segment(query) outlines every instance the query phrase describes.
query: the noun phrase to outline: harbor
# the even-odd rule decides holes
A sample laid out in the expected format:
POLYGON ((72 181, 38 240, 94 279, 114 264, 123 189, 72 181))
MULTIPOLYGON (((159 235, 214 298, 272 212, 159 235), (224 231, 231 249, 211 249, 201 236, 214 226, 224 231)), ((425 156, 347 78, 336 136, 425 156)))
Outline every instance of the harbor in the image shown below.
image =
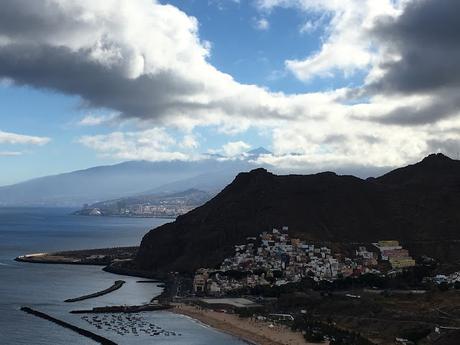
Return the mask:
POLYGON ((49 321, 68 329, 80 334, 81 335, 93 340, 97 342, 102 345, 116 345, 118 344, 108 339, 97 334, 81 328, 64 321, 51 316, 47 314, 31 308, 29 307, 21 307, 21 310, 27 313, 49 321))

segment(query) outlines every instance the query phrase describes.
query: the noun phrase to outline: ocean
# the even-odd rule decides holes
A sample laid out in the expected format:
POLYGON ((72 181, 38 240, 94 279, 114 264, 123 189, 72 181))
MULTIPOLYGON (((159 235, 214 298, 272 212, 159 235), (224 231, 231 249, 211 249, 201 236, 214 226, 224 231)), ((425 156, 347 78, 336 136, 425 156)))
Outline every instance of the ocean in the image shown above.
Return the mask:
POLYGON ((113 325, 117 322, 124 324, 126 319, 118 320, 118 315, 108 315, 105 320, 97 321, 103 326, 99 328, 82 315, 70 314, 69 310, 80 309, 89 309, 98 306, 132 304, 143 304, 161 292, 161 288, 151 283, 136 283, 140 278, 120 276, 104 272, 101 267, 20 263, 13 260, 17 256, 28 253, 75 249, 83 249, 138 245, 146 231, 171 220, 148 218, 89 217, 71 215, 72 209, 28 208, 0 208, 0 345, 71 345, 96 344, 91 340, 50 322, 25 313, 19 310, 21 306, 28 306, 103 336, 119 344, 198 345, 242 345, 246 343, 234 337, 220 332, 187 317, 165 311, 140 313, 130 320, 130 329, 122 334, 113 325), (79 296, 105 289, 119 279, 125 280, 126 284, 120 289, 107 295, 75 303, 63 303, 65 299, 79 296), (158 335, 152 335, 145 330, 149 329, 161 330, 158 335))

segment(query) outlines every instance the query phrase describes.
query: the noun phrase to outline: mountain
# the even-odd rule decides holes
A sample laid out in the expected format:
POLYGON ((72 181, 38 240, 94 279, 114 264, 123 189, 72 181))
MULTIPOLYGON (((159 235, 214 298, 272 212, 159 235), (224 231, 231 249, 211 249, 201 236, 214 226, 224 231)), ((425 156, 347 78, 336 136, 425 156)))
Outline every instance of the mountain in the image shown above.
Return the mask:
POLYGON ((159 162, 139 161, 131 161, 108 166, 103 166, 56 175, 39 178, 9 186, 0 187, 0 206, 10 205, 21 206, 27 205, 52 206, 77 206, 144 193, 148 194, 169 192, 178 192, 193 188, 215 193, 228 184, 238 171, 248 171, 255 167, 246 159, 227 159, 220 157, 210 157, 205 159, 194 161, 163 161, 159 162))
POLYGON ((270 155, 273 153, 269 151, 262 147, 258 147, 258 148, 248 151, 246 154, 253 159, 260 157, 258 156, 266 155, 270 155))
POLYGON ((175 193, 181 192, 190 189, 195 189, 205 191, 211 194, 215 195, 231 182, 237 173, 239 172, 238 167, 248 171, 254 168, 254 166, 248 164, 244 166, 237 166, 223 170, 219 170, 205 173, 199 175, 173 182, 162 185, 159 187, 146 191, 140 194, 152 194, 175 193))
POLYGON ((441 260, 460 260, 460 162, 439 154, 427 156, 419 163, 392 171, 378 178, 361 179, 353 176, 341 176, 331 172, 327 172, 311 175, 293 175, 277 176, 264 169, 257 169, 247 173, 240 173, 233 182, 207 203, 180 217, 174 222, 159 227, 144 235, 136 261, 137 268, 160 273, 170 271, 191 272, 200 267, 214 267, 233 252, 234 245, 244 243, 247 236, 255 236, 276 226, 288 225, 290 234, 307 240, 332 243, 368 243, 386 239, 396 239, 402 241, 415 256, 425 254, 441 260))

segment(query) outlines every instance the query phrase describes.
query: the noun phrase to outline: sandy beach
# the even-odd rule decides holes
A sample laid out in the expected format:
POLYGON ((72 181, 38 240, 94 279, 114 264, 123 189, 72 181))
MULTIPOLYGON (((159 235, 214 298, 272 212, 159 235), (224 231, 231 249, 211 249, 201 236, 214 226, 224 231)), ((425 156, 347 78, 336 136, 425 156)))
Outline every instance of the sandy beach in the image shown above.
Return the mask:
POLYGON ((236 315, 204 309, 200 309, 195 307, 181 304, 177 304, 171 311, 180 314, 185 315, 202 322, 214 328, 258 345, 307 345, 312 344, 306 341, 301 333, 292 331, 286 327, 278 325, 269 328, 270 323, 255 320, 247 318, 242 319, 236 315))

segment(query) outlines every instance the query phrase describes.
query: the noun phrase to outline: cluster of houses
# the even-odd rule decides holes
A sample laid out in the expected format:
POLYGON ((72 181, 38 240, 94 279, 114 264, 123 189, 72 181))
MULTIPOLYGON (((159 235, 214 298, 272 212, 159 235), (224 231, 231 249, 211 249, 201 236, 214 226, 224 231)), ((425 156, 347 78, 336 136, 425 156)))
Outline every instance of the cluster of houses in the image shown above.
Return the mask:
POLYGON ((453 274, 447 275, 443 274, 439 274, 433 277, 429 277, 425 278, 425 281, 430 281, 438 285, 445 284, 453 285, 457 286, 460 282, 460 272, 454 272, 453 274))
POLYGON ((79 214, 93 216, 116 215, 126 216, 149 217, 164 217, 173 218, 183 214, 187 213, 196 207, 195 205, 166 204, 157 204, 153 205, 149 204, 134 204, 115 210, 111 209, 97 208, 90 208, 85 206, 83 210, 79 211, 79 214))
POLYGON ((380 252, 381 259, 384 261, 388 261, 393 269, 399 269, 411 267, 415 266, 415 261, 409 254, 408 250, 403 248, 398 241, 394 240, 388 241, 379 241, 378 243, 374 243, 374 246, 378 248, 380 252))
POLYGON ((184 214, 192 210, 195 206, 184 205, 176 204, 159 204, 155 205, 147 204, 135 204, 121 210, 120 213, 127 215, 145 216, 156 217, 176 217, 180 215, 184 214))
MULTIPOLYGON (((194 279, 194 292, 212 295, 221 295, 233 290, 245 287, 253 287, 263 285, 283 285, 288 283, 297 282, 306 277, 310 277, 316 281, 327 280, 331 281, 337 279, 369 273, 381 274, 378 269, 379 259, 378 250, 370 251, 365 246, 361 246, 355 251, 353 259, 339 253, 333 253, 330 248, 307 243, 297 238, 290 238, 287 226, 280 229, 274 229, 270 232, 264 232, 258 237, 247 238, 247 243, 235 246, 235 253, 233 257, 226 258, 218 269, 199 269, 196 273, 194 279)), ((393 268, 401 269, 415 265, 415 261, 410 257, 407 251, 401 247, 397 241, 381 241, 373 245, 380 250, 380 260, 389 261, 393 268)))

